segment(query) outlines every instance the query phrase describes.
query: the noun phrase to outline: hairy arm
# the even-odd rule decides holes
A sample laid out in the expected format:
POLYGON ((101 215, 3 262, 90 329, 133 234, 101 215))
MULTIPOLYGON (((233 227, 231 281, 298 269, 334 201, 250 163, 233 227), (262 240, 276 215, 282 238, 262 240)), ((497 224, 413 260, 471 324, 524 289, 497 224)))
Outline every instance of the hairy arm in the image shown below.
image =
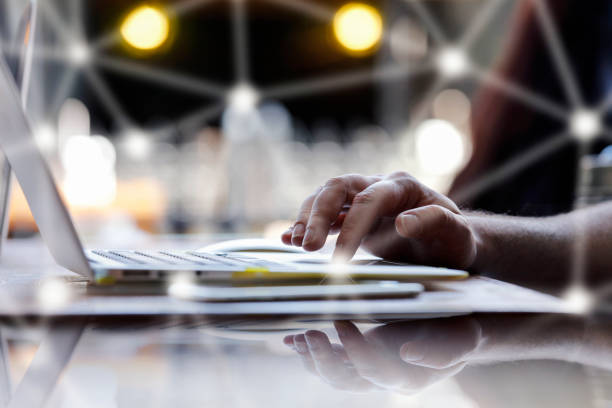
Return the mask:
POLYGON ((554 282, 562 282, 584 277, 589 283, 612 277, 612 202, 599 205, 552 217, 536 218, 502 216, 474 213, 466 215, 477 241, 477 254, 471 269, 490 276, 520 280, 554 282))

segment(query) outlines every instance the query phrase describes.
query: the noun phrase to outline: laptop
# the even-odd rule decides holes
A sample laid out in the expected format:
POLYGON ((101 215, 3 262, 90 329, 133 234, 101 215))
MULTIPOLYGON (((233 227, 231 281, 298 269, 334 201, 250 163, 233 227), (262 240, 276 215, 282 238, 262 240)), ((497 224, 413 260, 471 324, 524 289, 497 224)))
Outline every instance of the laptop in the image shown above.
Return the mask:
POLYGON ((272 260, 245 255, 197 250, 98 249, 84 250, 70 215, 57 188, 49 168, 35 141, 23 107, 23 96, 25 92, 20 93, 18 83, 4 56, 0 55, 0 146, 8 159, 24 193, 41 235, 51 254, 59 265, 81 275, 92 285, 113 285, 121 283, 169 282, 178 277, 187 278, 194 282, 229 284, 242 283, 267 283, 310 281, 318 281, 341 274, 345 278, 362 281, 373 280, 384 280, 416 282, 433 279, 461 279, 468 276, 467 271, 421 266, 389 264, 350 264, 340 266, 329 263, 316 263, 300 262, 300 255, 296 254, 296 259, 272 260))
MULTIPOLYGON (((1 30, 0 35, 0 41, 4 42, 8 47, 5 57, 15 80, 17 86, 20 90, 22 107, 26 109, 31 71, 35 30, 37 15, 37 4, 34 0, 26 1, 12 6, 23 6, 23 9, 11 10, 7 1, 0 3, 0 12, 3 17, 0 21, 1 30), (12 27, 9 23, 11 20, 16 21, 16 26, 12 27), (17 18, 11 19, 14 14, 17 18), (17 50, 21 51, 15 54, 17 50)), ((0 157, 0 251, 8 235, 9 219, 9 206, 12 183, 12 170, 10 164, 5 157, 0 157)))

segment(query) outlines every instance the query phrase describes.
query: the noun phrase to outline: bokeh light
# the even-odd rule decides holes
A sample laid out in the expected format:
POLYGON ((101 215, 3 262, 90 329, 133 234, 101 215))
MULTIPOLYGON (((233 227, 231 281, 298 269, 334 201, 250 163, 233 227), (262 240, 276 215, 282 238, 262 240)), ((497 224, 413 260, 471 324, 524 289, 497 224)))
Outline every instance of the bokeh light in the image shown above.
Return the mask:
POLYGON ((55 278, 49 278, 42 281, 37 291, 37 300, 41 307, 47 310, 56 310, 66 305, 72 297, 72 292, 68 285, 65 281, 55 278))
POLYGON ((34 128, 33 132, 35 140, 38 146, 44 153, 48 153, 52 151, 56 148, 57 137, 56 132, 52 125, 48 123, 42 123, 34 128))
POLYGON ((66 140, 72 136, 79 135, 89 135, 90 133, 91 122, 90 113, 84 103, 77 99, 69 98, 63 104, 59 112, 57 129, 58 131, 58 143, 61 149, 66 140))
POLYGON ((601 130, 601 120, 599 116, 596 112, 581 109, 573 113, 570 117, 569 126, 570 130, 574 137, 582 141, 589 141, 597 137, 601 130))
POLYGON ((436 96, 433 102, 433 114, 435 118, 446 120, 457 126, 461 126, 466 125, 470 117, 471 111, 471 104, 467 96, 462 91, 455 89, 445 89, 436 96))
POLYGON ((595 305, 595 298, 591 292, 585 287, 581 284, 573 284, 565 291, 562 297, 572 312, 579 313, 586 313, 590 312, 595 305))
POLYGON ((416 153, 419 164, 424 171, 430 174, 437 175, 446 175, 457 171, 464 162, 465 158, 466 149, 463 135, 453 125, 446 121, 438 119, 431 119, 424 122, 418 126, 415 132, 416 146, 416 153))
POLYGON ((81 135, 70 137, 66 142, 61 153, 61 161, 65 171, 64 184, 64 193, 70 205, 85 207, 96 207, 109 205, 114 201, 116 194, 116 183, 115 166, 116 156, 114 146, 105 138, 101 136, 92 136, 81 135))
POLYGON ((288 111, 282 104, 275 102, 267 102, 258 108, 262 126, 263 136, 269 140, 277 142, 287 140, 293 136, 292 121, 291 115, 288 111))
POLYGON ((123 153, 129 158, 135 160, 143 160, 149 157, 153 148, 149 135, 141 130, 137 129, 128 129, 122 136, 118 144, 119 144, 122 153, 123 153))
POLYGON ((380 42, 383 31, 383 22, 380 13, 374 8, 368 5, 360 3, 349 3, 340 8, 336 13, 333 20, 333 28, 336 38, 341 45, 350 51, 355 52, 364 52, 373 49, 380 42))
POLYGON ((428 51, 428 39, 427 34, 419 22, 406 17, 401 17, 394 22, 390 29, 389 38, 390 51, 394 59, 399 62, 407 62, 421 59, 425 57, 428 51))
POLYGON ((90 58, 90 51, 85 44, 78 42, 74 42, 76 43, 71 44, 68 50, 68 56, 71 63, 76 66, 82 66, 88 63, 90 58))
POLYGON ((170 31, 170 24, 168 16, 160 9, 148 5, 139 7, 130 13, 123 22, 120 30, 122 38, 131 46, 140 50, 152 50, 160 47, 167 41, 170 31))
POLYGON ((234 109, 239 112, 247 112, 253 110, 259 100, 259 96, 257 92, 251 85, 247 84, 239 84, 234 87, 228 94, 228 103, 232 109, 234 109))
POLYGON ((464 51, 455 47, 448 47, 441 50, 437 57, 436 63, 439 72, 444 76, 450 78, 455 78, 463 75, 469 70, 469 61, 464 51))

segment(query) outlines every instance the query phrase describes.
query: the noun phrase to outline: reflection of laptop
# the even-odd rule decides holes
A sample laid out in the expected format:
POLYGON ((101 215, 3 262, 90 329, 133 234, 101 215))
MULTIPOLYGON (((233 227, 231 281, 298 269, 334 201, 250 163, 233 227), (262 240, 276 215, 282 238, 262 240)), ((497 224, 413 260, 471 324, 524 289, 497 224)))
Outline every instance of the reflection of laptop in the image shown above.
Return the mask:
MULTIPOLYGON (((175 276, 187 274, 194 280, 212 282, 263 281, 310 280, 323 278, 338 272, 338 265, 324 264, 314 264, 266 260, 247 256, 184 250, 92 250, 84 251, 69 214, 60 196, 48 167, 36 144, 20 101, 18 89, 4 58, 0 58, 0 145, 8 158, 23 190, 43 239, 58 264, 83 276, 93 283, 136 282, 147 282, 171 279, 175 276)), ((467 276, 466 272, 454 270, 416 266, 384 265, 358 265, 350 264, 342 266, 342 275, 357 279, 380 279, 410 281, 436 278, 457 279, 467 276)))

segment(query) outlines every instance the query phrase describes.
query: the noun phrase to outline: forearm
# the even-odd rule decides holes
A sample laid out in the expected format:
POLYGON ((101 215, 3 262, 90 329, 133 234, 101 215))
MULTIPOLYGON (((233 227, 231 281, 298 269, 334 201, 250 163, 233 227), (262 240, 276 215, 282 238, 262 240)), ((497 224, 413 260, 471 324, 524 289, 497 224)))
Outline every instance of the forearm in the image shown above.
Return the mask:
POLYGON ((600 281, 607 278, 612 278, 612 204, 604 204, 553 217, 533 218, 501 216, 473 213, 466 215, 477 238, 477 255, 471 270, 490 276, 521 281, 566 282, 577 276, 585 277, 587 281, 600 281))
POLYGON ((612 370, 612 324, 605 322, 589 321, 581 317, 541 315, 534 315, 533 317, 484 315, 476 317, 482 329, 483 340, 470 358, 471 364, 505 361, 551 359, 578 363, 612 370))

